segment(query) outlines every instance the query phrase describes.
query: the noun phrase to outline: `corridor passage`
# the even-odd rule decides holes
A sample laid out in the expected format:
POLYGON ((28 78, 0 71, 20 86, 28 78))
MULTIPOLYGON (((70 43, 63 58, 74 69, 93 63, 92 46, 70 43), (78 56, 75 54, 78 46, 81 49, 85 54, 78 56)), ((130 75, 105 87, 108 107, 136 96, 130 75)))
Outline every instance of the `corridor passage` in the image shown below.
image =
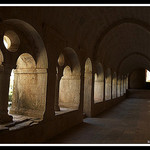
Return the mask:
POLYGON ((150 143, 150 128, 149 130, 150 124, 150 99, 136 99, 130 98, 123 101, 106 112, 94 118, 85 118, 82 124, 76 126, 66 131, 52 139, 48 141, 47 142, 47 143, 56 144, 56 143, 63 144, 146 144, 150 143))

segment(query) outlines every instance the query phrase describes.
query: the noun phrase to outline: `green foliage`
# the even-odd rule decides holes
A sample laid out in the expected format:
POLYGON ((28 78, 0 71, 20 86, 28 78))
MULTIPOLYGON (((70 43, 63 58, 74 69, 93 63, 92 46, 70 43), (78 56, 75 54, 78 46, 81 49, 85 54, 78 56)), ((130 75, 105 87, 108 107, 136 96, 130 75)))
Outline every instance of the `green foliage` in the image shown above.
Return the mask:
POLYGON ((12 102, 12 94, 13 93, 9 94, 8 102, 12 102))

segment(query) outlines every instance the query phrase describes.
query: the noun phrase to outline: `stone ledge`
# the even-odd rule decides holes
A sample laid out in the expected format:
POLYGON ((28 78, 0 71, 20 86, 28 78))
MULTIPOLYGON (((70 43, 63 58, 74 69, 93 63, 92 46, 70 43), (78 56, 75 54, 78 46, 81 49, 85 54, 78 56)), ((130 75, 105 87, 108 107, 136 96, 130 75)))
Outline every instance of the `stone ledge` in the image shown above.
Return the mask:
POLYGON ((29 117, 28 116, 16 115, 12 115, 13 117, 13 122, 8 123, 1 125, 0 126, 0 132, 3 131, 7 130, 10 131, 16 130, 24 128, 28 126, 30 126, 38 124, 41 120, 42 119, 29 117))

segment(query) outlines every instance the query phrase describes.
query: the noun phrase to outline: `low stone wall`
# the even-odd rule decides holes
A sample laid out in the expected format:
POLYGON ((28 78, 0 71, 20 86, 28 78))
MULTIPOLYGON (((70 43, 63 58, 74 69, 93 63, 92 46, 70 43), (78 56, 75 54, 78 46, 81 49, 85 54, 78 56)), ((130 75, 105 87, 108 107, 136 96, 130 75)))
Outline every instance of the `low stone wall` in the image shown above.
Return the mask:
POLYGON ((93 105, 92 114, 93 117, 97 115, 98 115, 104 111, 109 109, 117 104, 122 101, 126 98, 126 94, 123 95, 123 96, 113 99, 102 102, 96 103, 93 105))
POLYGON ((59 134, 68 129, 78 124, 82 123, 83 119, 83 114, 78 110, 74 111, 73 111, 59 115, 55 116, 56 117, 52 120, 46 121, 41 121, 39 124, 31 126, 28 126, 21 129, 11 131, 7 130, 0 131, 0 143, 17 143, 22 144, 43 143, 48 140, 59 134))
MULTIPOLYGON (((53 119, 47 120, 42 121, 38 124, 30 126, 27 126, 23 128, 11 131, 7 130, 0 131, 0 143, 20 143, 24 144, 25 143, 29 144, 36 143, 44 143, 57 135, 58 135, 66 130, 75 126, 83 122, 83 112, 80 110, 73 110, 69 112, 65 112, 61 114, 55 115, 55 117, 53 119)), ((125 99, 126 95, 110 100, 108 100, 103 102, 95 103, 92 108, 92 117, 93 117, 109 109, 114 106, 120 102, 125 99)))
POLYGON ((150 99, 150 90, 149 89, 145 90, 147 89, 128 89, 127 92, 127 98, 132 98, 145 99, 150 99))

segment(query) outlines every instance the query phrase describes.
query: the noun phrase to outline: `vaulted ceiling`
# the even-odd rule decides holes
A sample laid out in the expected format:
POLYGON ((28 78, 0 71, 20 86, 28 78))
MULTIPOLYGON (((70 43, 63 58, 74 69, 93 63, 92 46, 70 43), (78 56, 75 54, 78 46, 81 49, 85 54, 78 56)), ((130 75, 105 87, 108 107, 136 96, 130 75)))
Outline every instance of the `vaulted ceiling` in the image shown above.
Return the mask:
MULTIPOLYGON (((0 16, 2 19, 12 18, 16 18, 21 19, 30 23, 34 26, 39 25, 43 23, 47 24, 51 28, 52 28, 59 34, 69 42, 82 48, 86 55, 101 62, 105 68, 110 68, 114 71, 118 72, 121 74, 126 74, 131 72, 135 69, 140 68, 146 68, 150 70, 150 7, 103 7, 97 6, 99 7, 20 7, 10 7, 12 8, 5 7, 1 7, 0 10, 1 13, 0 16), (26 12, 31 15, 26 18, 26 12)), ((76 49, 77 54, 80 55, 80 49, 76 49)))

